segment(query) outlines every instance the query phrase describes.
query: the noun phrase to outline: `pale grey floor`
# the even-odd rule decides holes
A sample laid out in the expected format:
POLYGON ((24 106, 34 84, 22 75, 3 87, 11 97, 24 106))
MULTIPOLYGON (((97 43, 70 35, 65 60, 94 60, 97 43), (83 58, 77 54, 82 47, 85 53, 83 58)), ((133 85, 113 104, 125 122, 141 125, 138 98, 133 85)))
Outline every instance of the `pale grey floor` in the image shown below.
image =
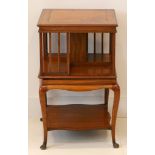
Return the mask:
POLYGON ((99 155, 103 154, 108 155, 126 155, 127 153, 126 145, 127 129, 127 119, 125 118, 118 118, 117 120, 116 133, 117 134, 116 138, 120 145, 120 149, 113 149, 111 139, 111 135, 110 131, 99 130, 95 131, 76 132, 70 131, 50 131, 48 135, 48 139, 47 150, 40 150, 40 148, 39 148, 42 143, 43 139, 42 128, 42 124, 39 120, 39 118, 29 118, 29 155, 81 155, 99 155))

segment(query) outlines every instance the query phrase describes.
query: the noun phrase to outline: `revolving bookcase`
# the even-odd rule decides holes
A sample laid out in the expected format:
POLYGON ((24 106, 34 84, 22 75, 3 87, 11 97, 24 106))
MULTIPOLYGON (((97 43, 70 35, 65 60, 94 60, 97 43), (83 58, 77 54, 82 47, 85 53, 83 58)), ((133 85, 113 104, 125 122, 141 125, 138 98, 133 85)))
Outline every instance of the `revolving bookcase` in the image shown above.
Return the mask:
POLYGON ((104 129, 111 130, 112 136, 112 140, 114 148, 118 148, 119 146, 115 140, 115 131, 116 119, 120 95, 120 89, 116 79, 115 62, 115 38, 117 23, 114 10, 107 9, 97 10, 85 10, 69 9, 65 10, 59 9, 44 9, 42 12, 38 22, 39 31, 40 59, 40 70, 39 75, 40 83, 40 87, 39 91, 44 133, 44 140, 41 149, 46 149, 47 139, 47 132, 51 130, 81 130, 104 129), (73 91, 88 91, 100 89, 105 89, 105 93, 103 103, 94 105, 83 104, 55 105, 49 105, 47 102, 47 90, 57 89, 73 91), (114 98, 112 110, 112 115, 111 117, 108 108, 108 102, 109 90, 114 91, 114 98))

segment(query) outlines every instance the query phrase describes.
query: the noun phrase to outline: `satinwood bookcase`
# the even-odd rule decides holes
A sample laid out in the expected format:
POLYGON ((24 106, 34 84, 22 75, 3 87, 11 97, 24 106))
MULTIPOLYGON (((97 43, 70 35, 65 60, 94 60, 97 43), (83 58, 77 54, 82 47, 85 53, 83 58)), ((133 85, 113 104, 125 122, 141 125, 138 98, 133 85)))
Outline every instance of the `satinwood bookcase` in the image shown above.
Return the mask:
POLYGON ((42 146, 41 144, 41 149, 46 149, 47 139, 47 132, 51 130, 81 130, 104 129, 111 130, 113 146, 115 148, 119 147, 115 140, 115 131, 116 119, 120 95, 120 89, 116 79, 115 60, 115 39, 117 23, 115 13, 115 11, 111 9, 104 9, 94 10, 90 9, 86 10, 69 9, 65 10, 59 9, 44 9, 42 12, 38 22, 39 32, 40 58, 40 70, 39 75, 40 83, 40 87, 39 91, 44 133, 44 138, 42 146), (103 103, 94 105, 83 104, 55 105, 49 105, 47 102, 47 90, 58 89, 73 91, 88 91, 100 89, 105 89, 105 94, 103 99, 103 103), (112 110, 112 114, 111 116, 108 110, 108 102, 109 90, 114 91, 114 98, 112 110))

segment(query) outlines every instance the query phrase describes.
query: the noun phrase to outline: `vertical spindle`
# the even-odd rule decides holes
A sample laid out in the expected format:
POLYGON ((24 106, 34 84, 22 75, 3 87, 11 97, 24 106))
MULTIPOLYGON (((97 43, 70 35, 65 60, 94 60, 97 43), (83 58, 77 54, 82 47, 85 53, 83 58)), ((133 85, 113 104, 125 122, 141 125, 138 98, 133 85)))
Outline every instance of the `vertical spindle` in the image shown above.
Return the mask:
POLYGON ((104 33, 102 31, 101 36, 101 52, 103 56, 104 53, 104 33))
POLYGON ((111 33, 110 38, 110 46, 111 50, 110 48, 111 55, 112 67, 112 71, 114 75, 115 73, 115 33, 111 33))
POLYGON ((43 60, 44 56, 43 52, 43 48, 42 43, 43 45, 42 39, 43 39, 41 31, 39 34, 39 38, 40 50, 40 74, 44 73, 43 72, 43 60))
POLYGON ((60 32, 58 32, 58 72, 60 72, 60 32))
POLYGON ((51 33, 49 33, 49 41, 48 46, 49 44, 48 53, 52 54, 51 53, 52 49, 51 48, 51 33))
POLYGON ((70 70, 70 33, 68 31, 67 36, 67 73, 69 76, 70 70))
POLYGON ((109 52, 111 55, 112 51, 112 33, 109 33, 109 52))
POLYGON ((47 43, 48 45, 47 38, 47 33, 43 33, 43 48, 45 53, 47 54, 48 52, 48 48, 47 43))
POLYGON ((49 47, 48 49, 49 51, 48 50, 49 58, 49 73, 51 71, 52 67, 52 35, 53 34, 49 33, 49 44, 48 42, 49 47))
POLYGON ((96 53, 96 33, 94 33, 94 56, 96 53))

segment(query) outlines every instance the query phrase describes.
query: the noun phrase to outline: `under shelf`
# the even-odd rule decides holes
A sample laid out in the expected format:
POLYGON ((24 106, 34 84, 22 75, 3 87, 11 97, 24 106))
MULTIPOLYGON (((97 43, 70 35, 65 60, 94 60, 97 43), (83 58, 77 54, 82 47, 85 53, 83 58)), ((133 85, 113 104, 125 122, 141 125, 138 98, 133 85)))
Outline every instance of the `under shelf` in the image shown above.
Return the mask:
POLYGON ((47 126, 48 130, 54 130, 58 129, 63 130, 80 130, 99 129, 111 129, 110 122, 110 115, 108 111, 107 112, 107 107, 105 104, 93 105, 71 104, 73 105, 48 105, 47 108, 47 126))

